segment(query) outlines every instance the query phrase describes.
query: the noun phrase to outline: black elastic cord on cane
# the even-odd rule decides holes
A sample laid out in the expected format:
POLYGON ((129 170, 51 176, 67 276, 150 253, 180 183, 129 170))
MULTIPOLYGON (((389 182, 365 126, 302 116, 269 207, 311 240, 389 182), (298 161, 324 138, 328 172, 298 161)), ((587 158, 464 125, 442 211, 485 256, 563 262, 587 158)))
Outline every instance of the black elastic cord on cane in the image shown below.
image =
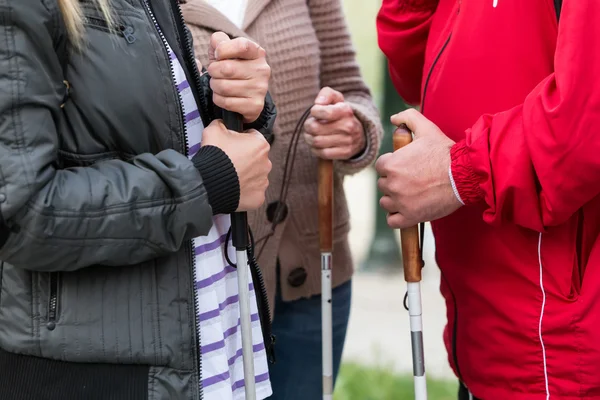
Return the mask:
MULTIPOLYGON (((274 348, 276 339, 272 332, 272 325, 270 315, 271 314, 266 293, 264 280, 259 266, 254 255, 254 237, 251 228, 248 226, 249 242, 247 249, 248 261, 255 289, 257 305, 257 310, 261 324, 261 331, 263 336, 263 340, 268 361, 271 365, 276 362, 275 350, 274 348), (256 290, 258 284, 259 290, 256 290)), ((237 265, 232 262, 228 253, 228 247, 226 244, 224 253, 227 263, 232 267, 237 269, 237 265)), ((229 243, 231 235, 231 226, 227 232, 225 244, 229 243)))
POLYGON ((306 109, 297 123, 291 138, 284 165, 283 183, 279 195, 279 200, 274 212, 269 233, 257 241, 256 244, 261 244, 259 251, 257 253, 257 258, 259 258, 266 247, 268 241, 275 233, 276 228, 282 221, 281 214, 286 206, 286 200, 291 180, 291 176, 297 153, 297 149, 304 124, 309 117, 312 107, 312 106, 306 109))
MULTIPOLYGON (((254 237, 252 231, 250 227, 248 227, 248 232, 250 241, 249 245, 250 249, 254 249, 255 244, 254 241, 254 237)), ((237 265, 232 262, 229 256, 227 249, 227 247, 225 247, 226 250, 224 251, 226 262, 227 260, 228 265, 234 268, 237 268, 237 265)), ((226 235, 225 243, 228 244, 231 238, 231 228, 230 226, 226 235)))

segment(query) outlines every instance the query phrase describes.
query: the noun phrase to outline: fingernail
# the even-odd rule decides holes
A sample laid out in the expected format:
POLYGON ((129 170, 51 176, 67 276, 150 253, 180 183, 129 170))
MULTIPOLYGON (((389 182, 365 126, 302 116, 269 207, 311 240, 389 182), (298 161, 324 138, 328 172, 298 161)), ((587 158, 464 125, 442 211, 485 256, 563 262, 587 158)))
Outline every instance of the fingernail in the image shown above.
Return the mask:
POLYGON ((326 97, 322 96, 320 96, 317 98, 317 102, 322 103, 326 101, 326 97))
POLYGON ((219 60, 217 59, 219 59, 218 55, 218 51, 216 48, 214 52, 215 59, 219 60))

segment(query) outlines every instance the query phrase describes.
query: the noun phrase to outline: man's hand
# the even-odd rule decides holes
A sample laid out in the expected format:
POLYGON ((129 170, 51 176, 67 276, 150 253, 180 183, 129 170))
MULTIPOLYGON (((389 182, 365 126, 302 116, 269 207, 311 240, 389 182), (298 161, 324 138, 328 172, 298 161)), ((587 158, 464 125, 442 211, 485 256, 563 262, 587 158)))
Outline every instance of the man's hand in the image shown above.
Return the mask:
POLYGON ((213 91, 213 100, 216 105, 226 110, 236 112, 242 115, 245 123, 252 123, 259 117, 264 107, 264 102, 268 87, 271 70, 266 61, 266 52, 262 47, 246 38, 238 38, 231 40, 224 32, 217 32, 212 35, 209 50, 210 63, 207 69, 211 77, 210 85, 213 91))
POLYGON ((392 124, 398 126, 405 124, 415 137, 412 143, 394 152, 382 155, 376 163, 376 169, 380 177, 378 181, 378 188, 383 194, 379 204, 389 213, 387 219, 388 225, 393 228, 403 228, 412 226, 422 222, 439 219, 452 213, 462 205, 454 193, 449 175, 450 157, 450 150, 454 143, 451 139, 444 135, 438 127, 415 110, 410 109, 390 117, 392 124))
POLYGON ((304 136, 307 143, 312 147, 314 154, 323 159, 336 160, 347 160, 363 151, 366 145, 366 139, 363 126, 355 116, 353 110, 344 100, 343 94, 328 87, 324 87, 320 92, 311 111, 311 117, 307 119, 304 126, 305 132, 304 136))

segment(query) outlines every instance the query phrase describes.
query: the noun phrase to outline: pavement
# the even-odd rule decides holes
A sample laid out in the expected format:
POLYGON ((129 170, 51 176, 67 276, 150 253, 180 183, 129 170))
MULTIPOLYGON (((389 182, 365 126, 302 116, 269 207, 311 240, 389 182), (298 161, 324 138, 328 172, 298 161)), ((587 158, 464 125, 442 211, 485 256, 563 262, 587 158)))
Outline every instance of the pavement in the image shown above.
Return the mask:
MULTIPOLYGON (((367 256, 375 226, 374 215, 376 204, 376 177, 373 169, 368 169, 358 174, 346 178, 344 185, 350 209, 351 223, 350 242, 354 257, 356 273, 353 280, 353 297, 351 314, 343 360, 364 364, 383 366, 400 373, 412 374, 412 362, 408 313, 404 308, 402 303, 406 288, 401 270, 386 272, 362 272, 359 266, 368 263, 367 256)), ((434 259, 434 241, 428 225, 426 229, 424 253, 425 267, 423 271, 422 294, 424 345, 426 371, 428 376, 440 378, 453 378, 454 376, 448 364, 446 351, 442 339, 442 335, 446 319, 444 301, 439 291, 440 273, 434 259)))

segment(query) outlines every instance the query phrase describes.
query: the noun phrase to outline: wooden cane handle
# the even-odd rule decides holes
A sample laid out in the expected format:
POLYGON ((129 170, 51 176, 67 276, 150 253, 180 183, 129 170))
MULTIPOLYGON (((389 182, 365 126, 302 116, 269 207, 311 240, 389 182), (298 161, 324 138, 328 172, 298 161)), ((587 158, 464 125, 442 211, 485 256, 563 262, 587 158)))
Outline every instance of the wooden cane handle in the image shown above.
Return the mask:
POLYGON ((331 252, 333 249, 333 176, 333 162, 330 160, 326 160, 320 159, 318 169, 318 194, 320 247, 321 252, 331 252))
MULTIPOLYGON (((404 274, 406 282, 421 282, 421 266, 420 253, 419 234, 418 225, 406 228, 400 230, 404 274)), ((395 130, 393 137, 393 146, 395 151, 411 143, 412 141, 412 134, 405 125, 402 125, 395 130)))

